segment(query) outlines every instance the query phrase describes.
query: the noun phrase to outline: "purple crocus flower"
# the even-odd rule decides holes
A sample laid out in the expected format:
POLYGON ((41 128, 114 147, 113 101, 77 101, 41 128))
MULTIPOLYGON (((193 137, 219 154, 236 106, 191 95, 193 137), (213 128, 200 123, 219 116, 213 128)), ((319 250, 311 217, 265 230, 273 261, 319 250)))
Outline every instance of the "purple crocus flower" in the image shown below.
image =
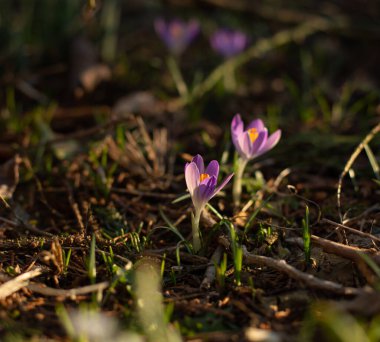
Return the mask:
POLYGON ((187 47, 199 32, 200 28, 198 21, 193 19, 188 22, 183 21, 179 19, 175 19, 169 22, 165 22, 162 18, 157 18, 154 23, 154 26, 157 33, 167 46, 170 51, 175 55, 179 55, 184 52, 187 47))
POLYGON ((220 54, 225 58, 231 57, 239 53, 244 50, 247 44, 247 36, 242 32, 238 31, 234 31, 226 29, 219 29, 211 36, 210 41, 212 48, 220 54))
POLYGON ((219 173, 219 163, 215 160, 211 161, 205 169, 203 158, 198 154, 193 158, 191 162, 185 165, 185 180, 192 199, 195 210, 195 212, 192 216, 192 226, 193 248, 196 253, 201 249, 201 240, 199 228, 200 217, 203 210, 208 201, 218 193, 229 181, 233 175, 232 174, 225 178, 223 182, 217 187, 217 181, 219 173))
POLYGON ((227 177, 224 180, 218 187, 217 184, 217 180, 219 172, 219 164, 216 160, 212 160, 205 170, 203 158, 198 154, 193 158, 191 162, 186 164, 185 169, 185 176, 187 187, 190 193, 196 212, 201 211, 209 200, 217 194, 229 181, 232 178, 233 174, 231 174, 227 177))
POLYGON ((244 124, 239 114, 236 114, 233 119, 231 125, 231 133, 234 146, 242 159, 247 161, 255 158, 263 154, 273 148, 278 142, 281 136, 281 130, 276 131, 268 137, 268 130, 261 119, 254 119, 247 127, 244 131, 244 124))

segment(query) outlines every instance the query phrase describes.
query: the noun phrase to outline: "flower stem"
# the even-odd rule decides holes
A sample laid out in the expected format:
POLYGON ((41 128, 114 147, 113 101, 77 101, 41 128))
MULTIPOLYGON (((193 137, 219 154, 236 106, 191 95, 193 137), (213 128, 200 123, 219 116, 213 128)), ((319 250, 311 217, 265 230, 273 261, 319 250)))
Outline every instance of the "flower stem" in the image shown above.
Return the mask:
POLYGON ((201 248, 201 241, 199 227, 200 219, 202 211, 203 210, 197 210, 196 209, 195 214, 196 215, 192 214, 192 229, 193 245, 193 249, 196 254, 201 248))
POLYGON ((242 160, 244 159, 239 158, 237 162, 237 169, 234 177, 233 186, 233 202, 235 207, 239 207, 240 203, 242 188, 242 180, 244 171, 247 164, 247 160, 242 160))
POLYGON ((169 56, 167 60, 167 65, 175 83, 177 89, 181 97, 187 97, 188 93, 188 89, 186 84, 184 80, 178 64, 178 59, 177 59, 173 56, 169 56))
POLYGON ((237 85, 235 75, 235 71, 234 66, 230 63, 225 65, 224 84, 226 90, 230 92, 232 92, 235 90, 236 90, 237 85))

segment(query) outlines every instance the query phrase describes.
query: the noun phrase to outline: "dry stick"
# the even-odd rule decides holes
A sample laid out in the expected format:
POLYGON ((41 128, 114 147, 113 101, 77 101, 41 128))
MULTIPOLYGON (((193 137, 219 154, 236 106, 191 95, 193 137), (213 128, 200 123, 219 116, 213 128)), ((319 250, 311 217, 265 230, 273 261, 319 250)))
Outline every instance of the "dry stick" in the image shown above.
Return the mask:
POLYGON ((380 123, 373 128, 370 132, 361 142, 357 147, 345 165, 344 169, 339 178, 338 186, 337 191, 337 203, 338 211, 341 222, 342 224, 343 222, 343 218, 341 210, 341 199, 342 183, 343 179, 348 172, 351 168, 354 162, 358 156, 368 143, 373 139, 376 134, 380 132, 380 123))
POLYGON ((311 240, 322 248, 324 252, 336 255, 352 261, 356 264, 358 268, 361 273, 365 278, 369 284, 374 285, 377 281, 374 273, 364 260, 361 254, 364 254, 372 258, 373 261, 378 265, 380 265, 380 254, 377 250, 373 248, 369 249, 365 249, 346 245, 332 241, 313 235, 312 234, 311 240))
POLYGON ((27 288, 32 291, 46 296, 74 297, 80 295, 82 295, 95 292, 99 292, 105 290, 109 286, 109 282, 105 281, 107 282, 103 282, 91 285, 70 289, 57 289, 45 286, 44 284, 38 283, 33 283, 28 285, 27 288))
POLYGON ((226 69, 235 69, 255 58, 261 57, 267 53, 277 48, 285 45, 291 42, 299 42, 304 40, 309 36, 317 32, 323 32, 347 26, 344 17, 335 17, 331 19, 317 18, 303 23, 294 28, 281 31, 268 38, 263 38, 257 41, 253 46, 243 53, 233 58, 229 59, 215 68, 213 72, 200 84, 195 89, 188 97, 175 99, 173 102, 169 104, 170 109, 175 110, 194 100, 199 98, 212 89, 224 76, 226 69))
POLYGON ((8 296, 16 292, 20 289, 26 286, 28 286, 29 282, 29 280, 38 276, 42 274, 44 270, 40 267, 39 267, 27 272, 22 274, 14 278, 10 278, 10 277, 2 273, 0 273, 0 281, 6 281, 4 284, 0 285, 0 299, 6 298, 8 296))
POLYGON ((51 296, 74 297, 78 295, 82 295, 94 292, 104 291, 109 286, 109 282, 103 282, 96 284, 81 287, 70 289, 57 289, 48 287, 41 283, 29 283, 29 280, 42 274, 43 270, 40 266, 38 268, 20 275, 13 279, 4 273, 0 273, 0 281, 7 281, 0 286, 0 299, 6 298, 8 296, 24 287, 32 291, 44 295, 51 296))
MULTIPOLYGON (((354 262, 362 262, 363 258, 359 254, 364 254, 370 256, 380 267, 380 253, 374 248, 361 248, 347 245, 326 239, 320 237, 315 235, 311 235, 312 242, 322 248, 324 252, 336 255, 343 258, 350 260, 354 262)), ((295 244, 302 248, 304 244, 302 238, 297 237, 285 239, 287 242, 295 244)))
POLYGON ((380 238, 372 234, 360 231, 360 230, 338 223, 335 222, 325 218, 321 220, 321 221, 335 226, 340 228, 345 229, 357 235, 369 238, 374 241, 380 242, 380 238))
POLYGON ((349 287, 345 287, 342 285, 331 281, 325 280, 320 279, 310 274, 305 273, 288 264, 285 260, 277 260, 269 257, 256 255, 252 254, 248 252, 245 246, 243 246, 243 254, 246 262, 249 264, 264 266, 273 268, 281 272, 287 274, 291 278, 295 280, 299 281, 303 283, 307 286, 315 289, 327 291, 342 295, 357 295, 363 292, 365 290, 356 288, 349 287))
POLYGON ((201 289, 209 289, 214 280, 216 275, 216 271, 215 264, 219 263, 222 255, 223 248, 220 244, 218 246, 211 257, 210 262, 211 263, 207 268, 205 272, 204 278, 200 286, 201 289))
POLYGON ((311 234, 311 240, 316 244, 320 246, 324 251, 328 253, 337 255, 355 262, 362 262, 363 260, 360 254, 365 254, 369 256, 374 260, 376 264, 380 266, 380 253, 374 248, 362 248, 346 245, 337 242, 331 241, 311 234))

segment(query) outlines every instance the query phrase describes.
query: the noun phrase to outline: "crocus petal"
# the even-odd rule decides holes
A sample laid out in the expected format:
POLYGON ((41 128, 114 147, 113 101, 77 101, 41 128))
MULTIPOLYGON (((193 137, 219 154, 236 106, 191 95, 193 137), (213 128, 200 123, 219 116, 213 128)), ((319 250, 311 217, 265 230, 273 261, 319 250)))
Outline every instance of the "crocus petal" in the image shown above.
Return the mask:
POLYGON ((187 43, 190 43, 200 31, 200 26, 198 21, 193 19, 187 24, 187 43))
POLYGON ((166 35, 166 26, 164 20, 161 18, 159 18, 154 21, 154 26, 157 34, 158 34, 163 40, 166 35))
POLYGON ((218 192, 222 190, 230 180, 233 177, 234 173, 231 174, 225 178, 221 184, 215 189, 211 197, 211 198, 215 196, 218 192))
POLYGON ((231 124, 231 132, 235 134, 236 135, 238 135, 242 133, 244 129, 244 124, 241 118, 240 114, 236 114, 233 118, 231 124))
POLYGON ((207 183, 201 184, 195 189, 192 198, 193 203, 196 210, 201 210, 208 201, 213 196, 216 184, 216 178, 213 176, 208 179, 207 183))
POLYGON ((210 177, 214 176, 217 180, 219 172, 219 164, 216 160, 212 160, 207 167, 205 173, 209 175, 210 177))
POLYGON ((269 136, 265 145, 260 152, 260 154, 262 154, 268 151, 274 147, 276 146, 276 145, 279 141, 281 137, 281 130, 278 130, 269 136))
POLYGON ((185 176, 186 184, 192 198, 194 194, 194 190, 198 187, 199 183, 200 174, 197 166, 194 162, 190 162, 185 169, 185 176))
POLYGON ((178 56, 184 52, 184 51, 198 33, 200 29, 199 24, 196 20, 192 20, 187 23, 184 21, 177 19, 167 22, 166 22, 161 18, 157 18, 154 23, 154 26, 157 33, 164 42, 170 51, 174 54, 178 56))
POLYGON ((261 149, 264 148, 265 145, 267 141, 268 136, 268 132, 266 128, 263 129, 263 130, 259 132, 257 139, 253 142, 252 147, 252 154, 254 155, 261 152, 261 149))
POLYGON ((249 125, 247 126, 247 130, 254 128, 258 130, 259 131, 263 130, 265 127, 265 126, 262 120, 260 119, 256 119, 252 121, 251 121, 249 125))
POLYGON ((212 48, 224 57, 228 58, 237 54, 241 52, 245 47, 247 42, 247 38, 245 34, 241 32, 237 31, 233 31, 226 29, 219 29, 211 35, 210 41, 212 48))
POLYGON ((192 162, 194 162, 198 168, 199 174, 203 174, 204 172, 204 163, 203 159, 201 155, 197 154, 194 158, 193 156, 192 162))
POLYGON ((249 136, 249 134, 246 130, 246 132, 243 132, 238 138, 238 143, 239 147, 238 152, 243 159, 250 159, 252 155, 253 152, 252 147, 252 143, 249 136), (240 148, 240 152, 239 150, 240 148))
POLYGON ((238 138, 243 132, 244 128, 244 124, 241 118, 240 114, 236 114, 233 118, 231 124, 231 134, 232 140, 236 148, 238 145, 238 138))
POLYGON ((236 51, 240 51, 244 50, 245 47, 247 42, 247 38, 246 35, 240 32, 236 32, 234 36, 233 37, 233 42, 234 50, 236 51))
POLYGON ((202 195, 206 202, 210 199, 214 192, 216 186, 217 180, 215 176, 213 176, 209 178, 209 180, 206 185, 206 188, 202 195))

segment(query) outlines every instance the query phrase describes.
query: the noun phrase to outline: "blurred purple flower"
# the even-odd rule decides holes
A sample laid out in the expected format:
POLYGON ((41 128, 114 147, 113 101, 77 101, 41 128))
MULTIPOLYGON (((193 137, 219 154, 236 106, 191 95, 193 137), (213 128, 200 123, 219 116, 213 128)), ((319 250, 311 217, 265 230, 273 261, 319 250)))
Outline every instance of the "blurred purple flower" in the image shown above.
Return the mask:
POLYGON ((164 42, 170 51, 175 55, 179 55, 184 52, 184 51, 199 32, 200 28, 198 21, 193 19, 188 22, 183 21, 179 19, 175 19, 169 22, 165 22, 162 18, 155 19, 154 25, 156 32, 164 42))
POLYGON ((205 168, 203 158, 198 154, 193 158, 191 162, 186 164, 185 169, 185 176, 187 187, 190 193, 195 209, 196 213, 201 212, 208 201, 218 193, 229 181, 232 178, 233 174, 231 174, 227 177, 224 180, 219 186, 216 186, 219 173, 219 163, 215 160, 210 162, 206 169, 205 168))
POLYGON ((227 58, 231 57, 239 53, 244 50, 247 44, 247 36, 242 32, 238 31, 234 31, 226 29, 219 29, 211 36, 210 41, 212 48, 224 57, 227 58))
POLYGON ((278 142, 281 136, 281 130, 276 131, 268 137, 268 130, 261 119, 254 120, 248 125, 246 130, 244 130, 244 124, 239 114, 236 114, 233 119, 231 125, 231 133, 234 146, 242 159, 247 161, 255 158, 263 154, 273 148, 278 142))

